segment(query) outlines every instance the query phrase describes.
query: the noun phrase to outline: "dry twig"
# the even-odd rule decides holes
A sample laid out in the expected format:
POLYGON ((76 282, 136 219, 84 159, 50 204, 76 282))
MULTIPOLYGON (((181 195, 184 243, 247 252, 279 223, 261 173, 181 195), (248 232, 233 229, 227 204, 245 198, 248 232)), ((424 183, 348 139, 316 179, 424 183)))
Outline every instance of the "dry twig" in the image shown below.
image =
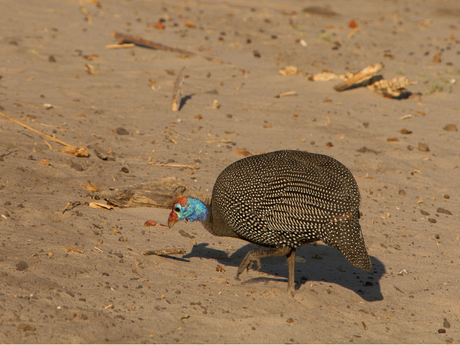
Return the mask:
POLYGON ((178 111, 180 106, 181 92, 181 86, 183 82, 184 78, 183 71, 184 73, 185 67, 183 67, 180 72, 176 80, 174 87, 173 94, 172 111, 178 111))
POLYGON ((85 16, 88 22, 88 24, 92 25, 92 20, 90 15, 86 8, 84 6, 81 0, 80 3, 80 9, 81 11, 85 16))
MULTIPOLYGON (((63 145, 67 147, 59 150, 60 151, 79 157, 86 157, 89 155, 89 151, 84 147, 78 147, 71 145, 59 140, 54 137, 52 137, 34 129, 0 112, 0 115, 36 133, 50 139, 63 145)), ((47 143, 50 148, 52 147, 47 143)))
POLYGON ((290 91, 288 92, 282 93, 275 96, 275 98, 281 98, 285 96, 296 95, 297 95, 297 91, 290 91))
POLYGON ((116 39, 118 44, 129 43, 133 43, 137 45, 153 49, 163 50, 165 51, 178 53, 187 55, 192 56, 199 56, 209 61, 219 63, 225 64, 227 62, 217 59, 200 55, 194 52, 188 51, 183 49, 170 47, 162 44, 147 40, 139 36, 135 36, 123 34, 118 32, 112 32, 112 36, 116 39))
POLYGON ((161 249, 163 250, 158 250, 144 251, 143 254, 144 256, 151 255, 163 256, 167 255, 180 254, 186 254, 186 250, 184 249, 161 249))

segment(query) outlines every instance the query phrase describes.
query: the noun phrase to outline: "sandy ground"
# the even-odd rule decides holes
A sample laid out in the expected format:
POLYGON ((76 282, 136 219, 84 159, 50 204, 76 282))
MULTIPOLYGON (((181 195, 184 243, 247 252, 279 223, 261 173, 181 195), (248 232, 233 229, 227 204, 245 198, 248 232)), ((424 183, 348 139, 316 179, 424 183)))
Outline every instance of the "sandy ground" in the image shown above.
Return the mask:
POLYGON ((458 1, 321 1, 322 11, 304 9, 319 2, 297 0, 244 2, 119 0, 81 3, 90 17, 81 10, 79 1, 55 0, 2 0, 0 27, 0 112, 33 128, 72 145, 90 147, 90 157, 80 158, 58 151, 64 146, 0 116, 0 341, 7 343, 77 343, 81 342, 146 343, 460 343, 459 265, 460 153, 459 133, 453 125, 459 125, 458 80, 460 76, 460 7, 458 1), (250 270, 239 282, 233 279, 242 256, 255 246, 240 240, 214 237, 199 224, 178 224, 172 229, 162 226, 144 227, 146 219, 165 224, 170 210, 144 207, 107 210, 85 207, 110 189, 175 176, 210 194, 217 175, 230 163, 241 158, 239 148, 253 154, 283 149, 297 149, 330 155, 345 164, 356 177, 362 197, 362 229, 375 271, 368 273, 354 268, 335 250, 320 243, 299 248, 296 267, 297 292, 294 298, 287 296, 287 266, 285 258, 266 259, 260 271, 250 270), (385 79, 403 76, 418 83, 407 87, 414 95, 404 100, 388 99, 363 87, 339 93, 332 88, 338 81, 312 82, 305 75, 326 70, 337 73, 356 72, 375 62, 383 62, 385 79), (112 30, 198 53, 199 57, 138 47, 111 50, 104 46, 115 43, 112 30), (173 86, 182 66, 184 70, 182 109, 171 112, 173 86), (142 256, 144 250, 184 248, 188 254, 171 257, 142 256), (151 165, 149 161, 197 166, 195 170, 151 165), (100 160, 93 147, 112 152, 116 160, 100 160), (297 75, 281 76, 277 70, 289 65, 297 67, 297 75), (63 213, 66 203, 79 201, 82 205, 63 213), (298 94, 275 99, 278 94, 295 90, 298 94), (85 190, 87 183, 99 187, 100 193, 85 190), (223 60, 225 64, 208 61, 201 55, 223 60))

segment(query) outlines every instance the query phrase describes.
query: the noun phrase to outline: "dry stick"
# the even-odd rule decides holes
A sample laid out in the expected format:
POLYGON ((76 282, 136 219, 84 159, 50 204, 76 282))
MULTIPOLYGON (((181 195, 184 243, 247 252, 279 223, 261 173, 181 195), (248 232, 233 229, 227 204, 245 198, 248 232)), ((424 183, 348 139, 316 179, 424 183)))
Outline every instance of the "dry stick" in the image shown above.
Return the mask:
POLYGON ((105 48, 108 49, 114 49, 127 48, 131 48, 135 46, 135 44, 133 43, 127 43, 125 44, 118 44, 106 45, 105 48))
POLYGON ((172 111, 178 111, 180 105, 180 101, 181 86, 183 82, 184 78, 183 73, 185 69, 185 67, 183 67, 180 72, 178 77, 176 80, 174 87, 173 94, 172 111))
POLYGON ((209 61, 214 62, 225 64, 229 64, 221 60, 209 57, 196 54, 198 53, 188 51, 183 49, 170 47, 165 45, 148 40, 142 38, 142 37, 123 34, 118 32, 112 32, 112 36, 116 39, 118 44, 128 43, 132 43, 149 48, 184 54, 192 56, 199 56, 209 61))
POLYGON ((4 114, 0 112, 0 116, 1 115, 10 120, 30 130, 48 138, 61 144, 70 147, 72 147, 72 145, 66 143, 55 138, 38 131, 16 120, 7 116, 4 114))
POLYGON ((84 6, 81 0, 80 3, 80 9, 84 14, 85 15, 87 20, 90 25, 92 24, 92 20, 90 15, 86 8, 84 6))
POLYGON ((187 250, 183 249, 164 249, 162 250, 156 250, 144 251, 143 254, 144 256, 151 255, 163 256, 167 255, 176 254, 185 254, 187 250))
POLYGON ((288 92, 282 93, 275 96, 275 98, 280 98, 286 96, 293 95, 297 95, 297 91, 290 91, 288 92))
POLYGON ((162 167, 170 167, 183 169, 187 169, 196 170, 196 167, 200 164, 198 163, 197 162, 195 166, 194 166, 182 164, 169 163, 165 163, 149 162, 148 164, 157 166, 162 167))

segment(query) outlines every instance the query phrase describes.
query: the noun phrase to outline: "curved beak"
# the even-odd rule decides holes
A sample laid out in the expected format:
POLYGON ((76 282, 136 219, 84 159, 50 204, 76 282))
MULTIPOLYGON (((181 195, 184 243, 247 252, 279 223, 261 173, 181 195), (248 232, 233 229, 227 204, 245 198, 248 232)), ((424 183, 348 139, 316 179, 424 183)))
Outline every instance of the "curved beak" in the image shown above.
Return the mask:
POLYGON ((178 218, 176 213, 172 211, 169 216, 168 220, 168 224, 169 228, 173 227, 175 223, 179 222, 178 221, 178 218))

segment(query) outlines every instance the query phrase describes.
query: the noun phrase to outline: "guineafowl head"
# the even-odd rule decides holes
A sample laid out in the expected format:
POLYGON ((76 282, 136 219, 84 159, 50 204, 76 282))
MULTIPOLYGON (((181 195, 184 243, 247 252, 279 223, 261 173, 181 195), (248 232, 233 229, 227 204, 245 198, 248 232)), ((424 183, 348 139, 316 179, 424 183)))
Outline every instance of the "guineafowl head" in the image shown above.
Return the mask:
POLYGON ((168 225, 170 228, 177 222, 181 220, 188 221, 205 221, 208 214, 208 210, 206 206, 203 202, 198 199, 190 197, 179 196, 175 199, 173 203, 173 207, 168 219, 168 225))

